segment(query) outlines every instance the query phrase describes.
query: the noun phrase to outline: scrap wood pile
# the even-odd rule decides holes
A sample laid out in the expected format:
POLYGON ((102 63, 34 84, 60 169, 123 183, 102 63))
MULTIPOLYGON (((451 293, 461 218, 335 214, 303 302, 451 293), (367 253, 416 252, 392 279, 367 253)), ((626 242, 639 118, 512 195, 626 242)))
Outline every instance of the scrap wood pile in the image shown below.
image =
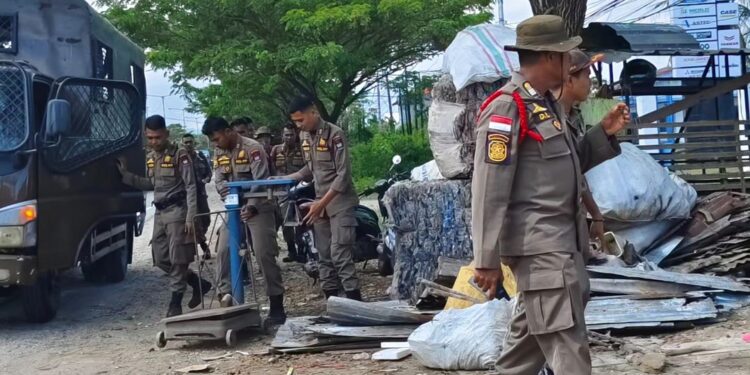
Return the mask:
POLYGON ((659 248, 653 256, 665 258, 659 264, 669 270, 680 272, 696 272, 722 275, 747 273, 750 268, 750 195, 730 192, 717 192, 699 200, 694 216, 691 221, 683 227, 678 238, 683 238, 675 248, 659 248))
POLYGON ((398 341, 405 341, 419 325, 432 319, 434 312, 419 311, 402 301, 362 302, 336 297, 330 297, 327 302, 326 313, 321 317, 308 316, 289 319, 278 331, 271 345, 274 351, 287 354, 314 353, 358 349, 380 348, 383 342, 398 341))

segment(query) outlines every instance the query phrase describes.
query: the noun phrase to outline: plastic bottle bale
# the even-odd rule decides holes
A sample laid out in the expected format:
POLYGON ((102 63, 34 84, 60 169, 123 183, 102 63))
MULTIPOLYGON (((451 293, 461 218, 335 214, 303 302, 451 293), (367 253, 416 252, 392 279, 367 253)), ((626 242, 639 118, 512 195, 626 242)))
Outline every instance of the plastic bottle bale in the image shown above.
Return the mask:
POLYGON ((476 119, 481 105, 488 96, 502 87, 508 81, 504 79, 491 83, 476 83, 469 85, 456 93, 456 102, 465 106, 463 113, 456 120, 454 126, 454 130, 456 138, 461 141, 463 145, 460 156, 464 162, 473 167, 473 160, 475 151, 476 135, 476 119))
POLYGON ((471 259, 473 255, 470 233, 470 182, 463 180, 452 181, 404 182, 394 185, 385 195, 385 203, 391 213, 397 236, 394 252, 394 274, 392 288, 392 298, 416 301, 422 290, 418 283, 419 278, 433 279, 440 255, 461 259, 471 259))

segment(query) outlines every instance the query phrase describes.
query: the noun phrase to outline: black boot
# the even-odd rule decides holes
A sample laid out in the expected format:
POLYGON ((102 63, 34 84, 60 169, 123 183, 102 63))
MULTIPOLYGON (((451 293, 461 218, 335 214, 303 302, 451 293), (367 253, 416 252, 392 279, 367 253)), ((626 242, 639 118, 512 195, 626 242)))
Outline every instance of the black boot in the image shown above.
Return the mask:
POLYGON ((172 292, 171 299, 166 317, 170 317, 180 315, 182 314, 182 307, 181 305, 183 297, 183 293, 177 292, 172 292))
POLYGON ((203 259, 206 260, 210 260, 211 258, 211 254, 210 249, 207 243, 205 241, 200 243, 200 246, 203 252, 203 259))
POLYGON ((338 296, 339 294, 338 290, 334 289, 330 289, 332 290, 323 290, 326 301, 327 300, 332 296, 338 296))
POLYGON ((196 307, 201 304, 203 296, 211 289, 212 285, 211 283, 204 279, 199 278, 195 273, 191 272, 187 278, 187 283, 191 286, 192 290, 192 297, 188 303, 188 307, 192 309, 196 307))
POLYGON ((357 290, 347 291, 345 291, 346 297, 347 298, 352 300, 361 301, 362 301, 362 297, 361 293, 359 289, 355 289, 357 290))
POLYGON ((287 317, 284 309, 283 302, 283 294, 276 296, 269 296, 270 308, 268 317, 268 321, 273 325, 281 325, 285 323, 287 317))

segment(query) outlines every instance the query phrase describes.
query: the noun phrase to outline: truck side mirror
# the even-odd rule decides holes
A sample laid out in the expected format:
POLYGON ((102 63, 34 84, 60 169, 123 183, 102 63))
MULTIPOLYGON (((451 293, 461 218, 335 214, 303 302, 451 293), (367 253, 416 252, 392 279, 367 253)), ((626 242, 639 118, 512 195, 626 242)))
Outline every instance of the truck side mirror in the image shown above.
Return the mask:
POLYGON ((60 99, 53 99, 48 102, 46 112, 46 138, 51 139, 70 134, 72 131, 71 106, 68 101, 60 99))

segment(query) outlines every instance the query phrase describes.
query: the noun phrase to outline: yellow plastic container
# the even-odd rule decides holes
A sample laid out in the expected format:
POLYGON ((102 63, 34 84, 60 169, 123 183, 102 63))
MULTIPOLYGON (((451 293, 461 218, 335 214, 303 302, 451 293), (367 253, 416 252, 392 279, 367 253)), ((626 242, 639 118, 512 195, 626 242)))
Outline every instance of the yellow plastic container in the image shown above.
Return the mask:
MULTIPOLYGON (((474 297, 481 300, 486 300, 486 296, 471 285, 469 281, 474 274, 474 269, 472 265, 461 267, 461 268, 453 287, 452 290, 474 297)), ((514 297, 517 293, 515 278, 510 269, 506 266, 502 264, 501 268, 504 276, 503 287, 509 296, 514 297)), ((449 297, 444 309, 463 309, 473 306, 472 302, 450 297, 449 297)))

